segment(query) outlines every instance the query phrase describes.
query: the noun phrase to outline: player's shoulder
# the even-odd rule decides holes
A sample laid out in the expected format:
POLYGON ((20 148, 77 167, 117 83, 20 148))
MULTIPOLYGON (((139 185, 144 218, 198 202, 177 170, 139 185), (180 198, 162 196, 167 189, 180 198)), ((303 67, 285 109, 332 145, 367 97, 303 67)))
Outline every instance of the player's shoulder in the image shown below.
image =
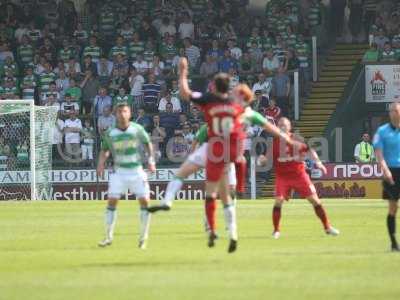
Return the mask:
POLYGON ((145 131, 144 127, 140 124, 133 121, 130 122, 130 127, 133 129, 140 131, 145 131))
POLYGON ((378 128, 376 132, 378 134, 383 134, 388 132, 391 131, 392 127, 390 123, 386 123, 378 127, 378 128))

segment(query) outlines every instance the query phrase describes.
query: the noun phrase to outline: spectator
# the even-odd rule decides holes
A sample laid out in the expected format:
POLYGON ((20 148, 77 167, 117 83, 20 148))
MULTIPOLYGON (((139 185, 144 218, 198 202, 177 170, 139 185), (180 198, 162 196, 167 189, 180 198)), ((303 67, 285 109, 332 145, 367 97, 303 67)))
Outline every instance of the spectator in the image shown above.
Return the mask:
POLYGON ((212 39, 212 44, 210 49, 208 50, 207 55, 211 56, 212 57, 214 61, 218 63, 219 60, 223 57, 224 53, 225 52, 221 49, 220 48, 218 41, 214 39, 213 41, 212 39))
POLYGON ((133 61, 132 65, 140 75, 145 75, 147 74, 149 70, 149 66, 148 62, 143 59, 143 57, 142 53, 138 53, 136 57, 136 60, 133 61))
POLYGON ((44 63, 44 68, 43 72, 39 75, 39 86, 41 94, 43 95, 43 94, 48 92, 50 88, 50 83, 55 82, 56 78, 56 76, 52 71, 52 67, 50 63, 49 62, 45 62, 47 63, 44 63))
POLYGON ((265 108, 264 113, 266 117, 273 120, 276 125, 278 121, 281 116, 281 110, 276 104, 275 98, 272 97, 269 101, 269 105, 265 108))
POLYGON ((289 115, 289 97, 291 85, 289 76, 286 73, 284 67, 279 67, 278 70, 277 74, 273 77, 272 82, 272 92, 275 97, 276 97, 277 101, 277 105, 281 108, 282 112, 281 111, 282 116, 284 116, 288 117, 289 115))
POLYGON ((160 116, 158 115, 154 115, 153 118, 153 128, 151 131, 151 139, 154 149, 155 154, 156 152, 156 157, 161 157, 163 152, 165 148, 165 141, 166 137, 167 137, 165 128, 160 125, 160 116))
POLYGON ((89 119, 85 119, 84 124, 84 126, 81 131, 82 139, 82 160, 86 161, 87 162, 91 165, 93 165, 94 161, 93 162, 93 157, 95 138, 95 131, 91 124, 90 120, 89 119))
POLYGON ((270 81, 266 79, 266 76, 262 73, 261 72, 258 76, 258 81, 253 85, 252 90, 253 92, 257 92, 255 91, 260 90, 263 96, 267 98, 268 98, 272 88, 271 83, 270 81))
POLYGON ((165 66, 163 61, 160 61, 160 57, 158 55, 154 55, 152 60, 149 64, 149 71, 155 75, 159 82, 160 82, 163 76, 163 71, 165 66))
POLYGON ((112 73, 113 67, 113 62, 109 60, 108 59, 106 56, 102 56, 97 64, 97 67, 99 79, 102 83, 103 84, 107 84, 112 73))
POLYGON ((68 77, 66 77, 66 74, 64 70, 61 70, 58 75, 58 77, 56 81, 56 88, 59 93, 60 93, 61 101, 62 101, 66 92, 69 87, 70 83, 70 81, 68 77))
POLYGON ((128 57, 128 50, 126 46, 124 45, 125 43, 124 38, 121 36, 117 36, 116 41, 116 45, 111 48, 109 56, 109 59, 115 62, 117 58, 117 55, 119 55, 123 58, 121 59, 124 60, 128 57))
POLYGON ((390 42, 386 42, 384 45, 383 51, 381 52, 380 61, 385 62, 393 62, 397 60, 396 54, 392 49, 390 42))
POLYGON ((143 102, 143 85, 145 81, 143 76, 139 73, 137 71, 135 67, 132 67, 130 72, 130 76, 128 79, 129 84, 130 88, 130 94, 133 98, 133 102, 134 110, 136 110, 140 107, 144 105, 143 102))
POLYGON ((173 107, 171 103, 167 103, 169 104, 166 104, 166 110, 165 112, 160 114, 160 123, 163 128, 165 128, 167 138, 171 138, 174 134, 175 130, 178 128, 179 122, 179 116, 178 114, 173 112, 173 107))
POLYGON ((187 56, 189 64, 190 69, 192 70, 196 70, 198 66, 200 58, 200 51, 198 47, 192 44, 192 42, 190 38, 185 38, 184 41, 185 51, 185 55, 187 56))
MULTIPOLYGON (((90 56, 92 62, 97 63, 99 60, 102 54, 102 50, 97 44, 97 39, 95 36, 91 36, 89 40, 89 45, 84 48, 83 53, 83 57, 90 56)), ((92 73, 95 74, 97 73, 92 73)))
POLYGON ((109 85, 109 92, 111 97, 113 97, 117 94, 118 94, 119 89, 124 83, 125 79, 121 73, 122 72, 118 69, 113 69, 112 76, 109 85))
POLYGON ((78 85, 77 87, 76 80, 72 78, 69 81, 69 86, 66 91, 66 95, 68 93, 71 97, 71 101, 73 102, 77 102, 81 107, 82 103, 82 91, 80 87, 78 85))
POLYGON ((0 86, 0 99, 18 99, 20 98, 19 93, 15 80, 11 77, 7 77, 4 79, 4 83, 0 86))
POLYGON ((266 51, 266 56, 264 57, 262 65, 264 74, 268 77, 272 77, 280 66, 280 63, 278 59, 274 54, 271 48, 266 51))
POLYGON ((58 112, 57 117, 53 131, 52 142, 52 149, 53 159, 55 159, 60 158, 60 157, 59 153, 63 151, 61 147, 63 143, 63 131, 65 126, 64 121, 60 118, 62 113, 58 112))
POLYGON ((43 92, 41 95, 41 104, 43 105, 47 103, 47 99, 49 96, 53 96, 57 102, 61 102, 61 96, 59 92, 57 91, 57 87, 56 82, 51 82, 49 85, 49 89, 47 92, 43 92))
POLYGON ((167 150, 168 152, 168 158, 175 158, 174 162, 176 158, 184 160, 183 159, 189 154, 190 148, 190 147, 186 140, 185 140, 183 135, 181 132, 177 132, 168 144, 167 150))
POLYGON ((236 70, 237 68, 237 64, 235 60, 231 57, 231 53, 229 49, 224 50, 224 54, 223 58, 219 61, 218 66, 219 71, 221 72, 228 73, 229 69, 231 69, 232 68, 236 70))
POLYGON ((190 108, 190 113, 189 120, 191 124, 196 123, 203 123, 203 119, 201 114, 197 106, 192 104, 190 108))
POLYGON ((174 36, 176 34, 176 30, 175 26, 170 23, 170 19, 168 17, 164 17, 162 20, 162 23, 159 29, 159 35, 163 37, 167 32, 170 36, 174 36))
POLYGON ((65 70, 69 77, 75 77, 70 75, 74 74, 81 73, 81 67, 79 63, 78 63, 74 57, 72 57, 68 59, 67 63, 65 63, 65 70))
POLYGON ((143 126, 147 132, 149 132, 151 128, 152 124, 152 121, 148 115, 147 116, 143 108, 140 108, 136 111, 138 111, 138 114, 135 120, 135 122, 143 126))
POLYGON ((85 55, 84 58, 81 69, 81 72, 84 73, 87 71, 85 70, 91 70, 92 72, 92 74, 97 75, 97 67, 96 63, 100 60, 93 61, 91 55, 85 55))
POLYGON ((34 52, 35 51, 33 46, 29 44, 28 36, 24 35, 23 35, 21 39, 21 43, 19 47, 18 45, 17 52, 17 59, 21 66, 26 66, 33 62, 34 52))
POLYGON ((211 55, 206 55, 205 61, 201 64, 200 71, 200 75, 205 76, 203 77, 208 77, 212 76, 218 72, 218 65, 211 55))
POLYGON ((133 103, 133 99, 131 95, 130 94, 126 94, 126 90, 124 86, 121 86, 118 91, 118 93, 113 99, 113 107, 115 107, 120 103, 126 103, 132 108, 133 103))
POLYGON ((103 87, 100 87, 98 95, 94 98, 94 102, 93 104, 95 117, 98 118, 103 115, 103 111, 104 112, 106 107, 112 107, 112 99, 107 93, 107 88, 103 87))
POLYGON ((70 117, 65 120, 64 132, 65 136, 65 149, 68 156, 73 159, 78 159, 81 157, 80 138, 80 134, 82 127, 81 120, 77 118, 77 111, 71 110, 69 115, 70 117))
POLYGON ((261 70, 263 57, 263 53, 261 49, 258 45, 257 42, 253 42, 251 45, 251 47, 248 51, 250 55, 252 61, 252 65, 254 66, 256 72, 262 71, 261 70))
POLYGON ((114 115, 112 115, 112 110, 111 106, 106 106, 103 108, 103 112, 102 115, 99 116, 97 124, 97 128, 100 135, 103 135, 106 130, 111 127, 115 125, 116 120, 114 115))
POLYGON ((149 74, 147 83, 143 84, 143 97, 144 107, 146 112, 156 112, 157 110, 158 100, 159 102, 160 96, 161 88, 160 84, 156 83, 154 74, 149 74))
POLYGON ((57 108, 56 109, 58 113, 61 109, 61 106, 59 102, 57 102, 54 96, 55 95, 49 95, 46 102, 48 102, 44 105, 46 106, 53 107, 57 108))
POLYGON ((230 77, 229 86, 229 90, 231 90, 240 83, 240 80, 238 75, 237 74, 237 70, 234 68, 230 68, 228 71, 228 73, 230 77))
POLYGON ((254 92, 255 98, 256 99, 252 102, 251 106, 253 109, 254 110, 259 112, 263 112, 268 105, 269 98, 263 95, 261 90, 257 90, 254 92))
POLYGON ((137 60, 137 56, 142 53, 144 52, 144 41, 140 39, 139 33, 137 32, 136 31, 133 35, 132 40, 129 42, 128 47, 129 57, 131 61, 133 61, 137 60))
POLYGON ((362 136, 362 141, 355 146, 354 153, 354 157, 356 162, 359 163, 370 163, 374 161, 375 161, 375 156, 373 147, 370 141, 370 137, 368 133, 364 133, 362 136))
POLYGON ((179 99, 175 97, 172 97, 170 89, 169 91, 168 89, 165 93, 164 97, 162 98, 161 99, 158 106, 158 111, 161 112, 166 112, 166 107, 168 103, 172 104, 172 109, 174 113, 178 113, 182 111, 181 106, 179 99))
POLYGON ((251 58, 250 54, 248 52, 244 52, 244 53, 240 59, 239 62, 239 73, 240 77, 244 77, 246 78, 253 75, 255 71, 255 66, 252 59, 251 58))
POLYGON ((231 54, 231 57, 237 61, 239 61, 242 56, 242 50, 238 47, 237 47, 236 43, 236 39, 229 39, 227 43, 227 47, 231 54))
POLYGON ((194 139, 194 134, 193 134, 191 126, 189 122, 187 122, 183 124, 182 128, 182 132, 184 139, 188 145, 191 145, 194 139))
POLYGON ((71 95, 68 93, 66 93, 64 99, 64 100, 61 104, 60 108, 61 112, 64 117, 68 117, 70 115, 71 111, 79 112, 80 108, 78 103, 75 101, 73 101, 71 95))
POLYGON ((115 55, 115 58, 113 66, 114 70, 118 70, 120 75, 122 76, 126 76, 128 74, 129 70, 129 65, 127 61, 122 54, 119 54, 115 55))
POLYGON ((194 39, 194 25, 191 20, 190 15, 187 13, 185 13, 183 17, 183 21, 179 24, 178 31, 181 40, 182 39, 183 40, 188 38, 192 40, 194 39))
POLYGON ((100 83, 98 79, 94 77, 91 70, 87 70, 84 79, 80 85, 80 87, 82 90, 82 97, 83 107, 85 111, 85 115, 91 113, 93 104, 94 104, 94 100, 100 87, 100 83))
POLYGON ((374 36, 373 42, 377 45, 380 50, 384 48, 385 43, 390 42, 389 38, 386 36, 385 35, 384 28, 383 30, 382 28, 378 30, 378 34, 374 36))
POLYGON ((22 94, 22 98, 25 99, 34 99, 35 87, 36 89, 37 83, 36 77, 33 73, 33 69, 31 66, 27 66, 25 73, 26 74, 23 78, 21 84, 22 94))

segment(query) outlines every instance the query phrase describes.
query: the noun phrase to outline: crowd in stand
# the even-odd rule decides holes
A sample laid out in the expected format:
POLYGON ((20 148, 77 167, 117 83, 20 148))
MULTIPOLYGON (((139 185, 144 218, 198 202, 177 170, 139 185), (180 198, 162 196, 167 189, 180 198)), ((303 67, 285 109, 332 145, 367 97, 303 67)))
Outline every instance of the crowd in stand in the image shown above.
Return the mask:
POLYGON ((370 48, 366 52, 363 58, 364 62, 400 62, 400 1, 392 0, 378 2, 372 1, 368 1, 369 4, 365 21, 366 30, 372 37, 370 48))
MULTIPOLYGON (((272 119, 290 114, 290 96, 292 92, 290 70, 299 69, 302 87, 306 87, 310 76, 310 48, 307 37, 319 31, 323 17, 323 5, 317 0, 307 1, 307 10, 302 9, 299 0, 272 0, 267 3, 265 17, 251 17, 247 11, 247 1, 201 0, 182 1, 176 0, 147 0, 103 1, 87 0, 78 7, 70 0, 22 0, 17 2, 2 1, 0 8, 0 99, 34 99, 37 105, 55 106, 59 112, 53 141, 56 158, 62 149, 71 158, 81 158, 93 164, 93 153, 102 133, 115 123, 113 108, 118 102, 126 102, 132 107, 134 114, 133 120, 143 125, 150 134, 157 150, 159 160, 167 157, 167 148, 176 156, 187 156, 195 132, 203 122, 202 115, 198 108, 180 100, 177 81, 177 63, 181 57, 188 57, 192 89, 206 91, 209 87, 210 80, 218 71, 231 74, 231 88, 240 82, 246 82, 251 86, 255 94, 254 108, 272 119), (167 147, 167 140, 171 142, 172 147, 167 147)), ((303 88, 302 94, 306 94, 307 89, 303 88)))

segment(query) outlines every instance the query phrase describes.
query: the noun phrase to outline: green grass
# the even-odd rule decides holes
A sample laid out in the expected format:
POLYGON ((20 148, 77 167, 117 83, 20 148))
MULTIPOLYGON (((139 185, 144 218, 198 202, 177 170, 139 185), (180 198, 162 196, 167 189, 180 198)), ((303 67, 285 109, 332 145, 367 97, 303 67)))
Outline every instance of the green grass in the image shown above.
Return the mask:
POLYGON ((325 200, 327 210, 333 223, 343 233, 338 237, 326 236, 310 205, 303 201, 292 201, 284 206, 282 224, 282 238, 274 241, 271 237, 271 201, 240 201, 238 205, 238 216, 240 240, 238 253, 226 254, 227 242, 223 229, 223 217, 219 215, 219 230, 221 238, 214 249, 207 249, 202 224, 202 202, 177 202, 172 212, 156 214, 153 218, 148 249, 144 251, 137 250, 138 220, 138 207, 136 202, 120 202, 119 213, 114 244, 107 249, 99 249, 96 245, 103 235, 103 222, 104 202, 0 202, 0 300, 25 299, 67 300, 94 299, 157 299, 187 300, 210 299, 292 299, 316 299, 320 300, 337 299, 399 299, 400 255, 388 252, 388 242, 385 225, 386 202, 374 200, 325 200))

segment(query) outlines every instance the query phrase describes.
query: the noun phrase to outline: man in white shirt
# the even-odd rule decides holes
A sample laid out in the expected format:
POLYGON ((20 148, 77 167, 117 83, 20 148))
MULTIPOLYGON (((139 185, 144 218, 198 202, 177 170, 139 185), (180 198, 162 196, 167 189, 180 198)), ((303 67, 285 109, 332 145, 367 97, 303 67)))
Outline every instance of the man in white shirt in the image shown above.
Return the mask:
POLYGON ((231 53, 231 57, 235 59, 235 60, 239 60, 242 55, 242 51, 236 44, 236 40, 233 39, 229 39, 227 42, 228 49, 229 49, 231 53))
POLYGON ((135 67, 138 73, 143 75, 147 73, 149 69, 149 65, 148 62, 143 59, 143 55, 141 54, 137 54, 137 58, 136 59, 132 64, 133 67, 135 67))
POLYGON ((280 65, 279 59, 275 56, 271 48, 270 50, 267 50, 266 55, 263 60, 263 66, 262 64, 263 70, 263 71, 266 75, 267 73, 269 77, 272 77, 279 67, 280 65))
POLYGON ((183 39, 187 38, 194 39, 194 25, 191 20, 189 14, 186 13, 184 16, 184 20, 183 21, 179 26, 178 30, 180 38, 183 39))
POLYGON ((128 80, 129 80, 130 90, 130 95, 132 95, 133 100, 133 104, 135 111, 143 104, 143 94, 142 89, 143 91, 143 85, 145 81, 143 76, 139 73, 138 73, 136 68, 132 66, 131 70, 131 74, 128 80))
POLYGON ((64 126, 65 128, 64 122, 61 118, 60 120, 60 115, 59 113, 54 127, 52 141, 52 145, 53 151, 52 149, 53 157, 54 158, 58 158, 60 157, 59 152, 60 154, 59 149, 61 150, 61 145, 63 142, 63 132, 64 126))
POLYGON ((159 29, 159 32, 162 38, 167 33, 172 36, 173 36, 176 34, 176 30, 175 26, 170 23, 170 19, 168 17, 164 17, 162 20, 162 23, 159 29))
POLYGON ((164 97, 160 99, 158 107, 159 112, 165 112, 166 110, 166 105, 169 103, 171 103, 173 107, 173 111, 174 113, 178 113, 181 112, 181 104, 179 99, 175 97, 172 97, 171 92, 170 90, 167 90, 164 97))
POLYGON ((262 96, 269 98, 269 95, 271 91, 272 87, 271 82, 268 80, 266 80, 265 74, 261 73, 258 75, 258 82, 255 83, 252 88, 253 93, 258 90, 261 90, 262 94, 262 96))
POLYGON ((50 95, 47 99, 47 104, 46 102, 45 106, 49 106, 56 107, 58 113, 61 109, 60 103, 59 103, 55 101, 55 97, 52 95, 50 95))
POLYGON ((77 118, 77 113, 75 110, 71 110, 69 119, 65 120, 64 132, 65 136, 65 146, 66 152, 71 159, 78 159, 81 157, 80 140, 80 133, 82 126, 81 120, 77 118))

